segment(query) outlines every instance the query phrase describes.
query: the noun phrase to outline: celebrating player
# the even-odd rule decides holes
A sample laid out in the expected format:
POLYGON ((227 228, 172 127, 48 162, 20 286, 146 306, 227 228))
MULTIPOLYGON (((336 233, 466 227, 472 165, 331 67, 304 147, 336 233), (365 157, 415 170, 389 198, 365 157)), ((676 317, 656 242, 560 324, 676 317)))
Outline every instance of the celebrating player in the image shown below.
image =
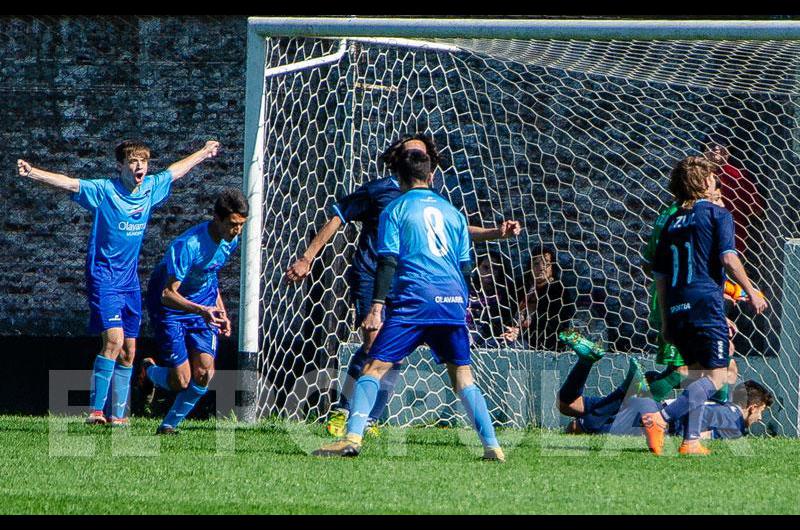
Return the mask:
MULTIPOLYGON (((360 326, 371 307, 377 260, 376 252, 379 216, 386 206, 402 193, 396 177, 385 177, 368 182, 340 200, 331 207, 334 214, 312 240, 305 252, 287 269, 286 276, 290 281, 299 282, 309 274, 312 262, 322 249, 344 223, 358 221, 362 223, 357 250, 347 273, 350 299, 356 314, 356 327, 360 326)), ((363 344, 353 355, 347 368, 347 377, 340 394, 339 403, 335 405, 326 424, 327 431, 334 436, 342 436, 349 412, 354 381, 360 376, 367 358, 367 353, 376 336, 376 332, 362 329, 363 344)), ((430 158, 432 171, 439 164, 440 158, 436 145, 427 134, 404 135, 390 145, 378 159, 395 175, 398 163, 404 152, 411 149, 425 151, 430 158)), ((374 408, 370 413, 368 433, 377 434, 377 420, 383 412, 399 376, 400 362, 384 377, 374 408)), ((469 226, 469 233, 476 242, 516 236, 522 231, 518 221, 504 221, 494 229, 469 226)))
POLYGON ((653 267, 660 304, 663 337, 667 342, 675 344, 689 366, 696 363, 702 370, 702 376, 688 386, 676 400, 659 412, 642 414, 642 421, 650 450, 661 455, 664 435, 670 421, 679 422, 686 418, 683 443, 678 451, 682 454, 708 454, 708 450, 700 444, 700 421, 702 417, 702 405, 725 383, 729 361, 729 330, 724 311, 723 288, 726 270, 748 295, 747 303, 759 314, 766 309, 767 303, 752 285, 736 252, 732 216, 726 209, 706 199, 716 187, 715 166, 703 157, 688 157, 678 163, 671 173, 670 187, 680 208, 666 223, 657 248, 653 267))
POLYGON ((378 261, 371 307, 361 327, 368 331, 379 332, 368 353, 369 359, 356 385, 345 437, 316 451, 318 456, 356 456, 360 450, 363 432, 379 391, 381 378, 422 343, 427 343, 438 363, 446 362, 451 382, 483 444, 485 459, 504 461, 504 456, 496 437, 483 394, 473 382, 468 331, 465 320, 471 271, 470 242, 466 219, 450 203, 430 189, 433 174, 431 159, 423 149, 406 149, 399 157, 396 166, 401 188, 405 193, 388 205, 380 215, 377 255, 378 261), (382 323, 384 303, 386 303, 386 322, 382 323))
POLYGON ((141 317, 141 293, 137 271, 139 254, 145 230, 152 210, 168 198, 172 183, 185 175, 195 166, 218 153, 219 142, 209 140, 203 148, 154 175, 147 174, 151 150, 143 143, 127 140, 117 146, 115 151, 119 178, 87 180, 73 178, 34 167, 24 160, 17 160, 19 175, 72 193, 72 199, 95 215, 88 247, 86 266, 87 293, 90 311, 89 333, 102 335, 102 351, 95 357, 91 386, 89 424, 106 424, 108 420, 103 412, 110 386, 112 390, 111 425, 127 425, 126 410, 130 381, 141 317))
POLYGON ((172 242, 163 259, 151 274, 147 294, 147 307, 158 344, 160 367, 148 358, 143 363, 141 381, 145 383, 145 377, 160 388, 178 392, 174 403, 157 430, 157 434, 175 434, 180 423, 207 391, 208 385, 213 376, 218 334, 230 337, 231 327, 218 286, 217 273, 238 246, 238 238, 248 214, 248 203, 240 190, 226 189, 217 198, 213 211, 213 220, 201 223, 184 232, 172 242))

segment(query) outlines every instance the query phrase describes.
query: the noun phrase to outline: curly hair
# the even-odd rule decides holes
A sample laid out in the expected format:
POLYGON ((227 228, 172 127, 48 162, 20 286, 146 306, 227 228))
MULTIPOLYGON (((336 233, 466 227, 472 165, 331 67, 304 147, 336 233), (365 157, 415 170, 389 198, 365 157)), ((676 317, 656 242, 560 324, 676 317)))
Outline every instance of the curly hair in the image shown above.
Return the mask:
POLYGON ((705 197, 707 190, 707 178, 710 176, 715 176, 716 165, 704 157, 700 156, 690 156, 680 161, 674 168, 671 173, 670 178, 669 188, 678 203, 684 207, 691 207, 696 201, 705 197))
POLYGON ((437 148, 431 136, 423 133, 416 133, 414 134, 406 133, 396 140, 379 156, 378 161, 393 173, 397 172, 397 165, 400 160, 400 156, 403 151, 403 144, 412 140, 417 140, 421 141, 425 144, 427 153, 430 160, 431 172, 439 165, 441 158, 437 148))

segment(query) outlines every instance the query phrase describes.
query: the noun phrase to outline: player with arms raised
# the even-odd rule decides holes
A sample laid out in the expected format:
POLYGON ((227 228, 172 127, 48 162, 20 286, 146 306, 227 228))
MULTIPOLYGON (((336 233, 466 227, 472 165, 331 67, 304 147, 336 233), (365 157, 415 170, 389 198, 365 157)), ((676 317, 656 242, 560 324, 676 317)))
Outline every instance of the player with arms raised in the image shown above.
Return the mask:
POLYGON ((729 328, 724 310, 723 289, 726 270, 748 294, 748 302, 757 314, 766 310, 767 303, 750 282, 736 251, 733 220, 730 212, 707 199, 716 188, 715 166, 703 157, 688 157, 678 163, 671 173, 670 187, 680 208, 666 223, 657 248, 653 267, 660 304, 663 336, 666 342, 675 344, 688 365, 700 367, 702 376, 688 386, 676 400, 659 412, 643 414, 642 421, 650 450, 656 454, 662 454, 664 435, 670 421, 678 423, 685 417, 684 440, 679 450, 680 454, 708 454, 708 450, 700 444, 700 425, 704 403, 726 383, 730 358, 729 345, 729 328))
POLYGON ((148 284, 147 305, 159 349, 159 360, 163 366, 158 366, 149 358, 143 362, 140 382, 150 381, 161 388, 178 392, 174 403, 157 430, 156 434, 175 434, 180 423, 207 391, 208 385, 213 376, 218 334, 230 336, 231 327, 218 286, 217 273, 238 246, 238 239, 248 214, 248 204, 242 192, 236 189, 225 189, 215 201, 213 220, 204 222, 187 230, 172 242, 163 259, 152 273, 148 284))
POLYGON ((422 343, 427 343, 438 363, 446 362, 451 382, 484 446, 484 459, 504 460, 483 395, 472 379, 469 334, 466 323, 469 278, 471 274, 470 240, 466 218, 447 201, 430 189, 433 175, 430 156, 422 149, 406 149, 400 156, 396 168, 403 194, 388 205, 380 215, 377 255, 378 261, 371 306, 362 326, 367 332, 379 332, 369 352, 369 359, 356 385, 345 437, 316 451, 317 456, 356 456, 360 451, 363 433, 378 394, 381 378, 422 343), (382 323, 384 302, 386 306, 386 321, 382 323))
MULTIPOLYGON (((350 300, 356 311, 356 327, 360 326, 370 309, 375 278, 377 257, 378 218, 387 205, 401 195, 400 185, 395 177, 386 177, 367 182, 352 193, 340 199, 332 208, 334 214, 316 235, 302 255, 286 270, 286 278, 296 283, 308 276, 313 260, 344 223, 355 221, 362 223, 357 249, 347 274, 350 300)), ((334 436, 343 436, 349 411, 353 385, 360 375, 367 358, 367 353, 376 335, 376 331, 362 330, 363 344, 352 356, 347 371, 347 377, 340 395, 339 403, 335 405, 326 424, 327 431, 334 436)), ((430 157, 432 171, 439 165, 440 155, 432 139, 426 134, 401 135, 378 159, 395 175, 397 170, 397 165, 404 152, 409 149, 422 150, 430 157)), ((370 420, 367 433, 376 433, 376 421, 381 415, 398 380, 400 364, 398 363, 383 379, 375 407, 370 413, 370 420)), ((470 236, 476 241, 484 241, 515 236, 521 232, 520 224, 515 221, 504 221, 498 227, 491 229, 469 226, 470 236)))
POLYGON ((126 411, 132 368, 141 318, 141 291, 137 272, 139 255, 144 234, 152 210, 168 199, 172 183, 185 175, 198 164, 218 154, 219 142, 209 140, 203 148, 154 175, 147 174, 151 150, 143 143, 127 140, 120 143, 115 150, 118 172, 118 178, 86 180, 73 178, 34 167, 24 160, 17 161, 19 175, 72 193, 72 199, 95 215, 89 240, 86 264, 87 293, 90 311, 89 334, 101 334, 103 345, 94 362, 90 398, 91 411, 86 421, 91 424, 107 424, 108 420, 103 412, 110 386, 112 388, 111 425, 127 425, 126 411))

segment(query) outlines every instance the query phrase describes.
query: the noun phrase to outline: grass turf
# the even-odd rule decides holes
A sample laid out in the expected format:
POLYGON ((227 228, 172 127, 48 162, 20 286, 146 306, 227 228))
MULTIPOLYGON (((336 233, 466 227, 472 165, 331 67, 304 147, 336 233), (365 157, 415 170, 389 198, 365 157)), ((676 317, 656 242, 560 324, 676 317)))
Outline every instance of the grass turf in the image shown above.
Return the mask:
POLYGON ((179 437, 152 437, 158 421, 135 418, 130 429, 122 431, 55 418, 0 416, 0 447, 3 480, 0 484, 0 514, 167 513, 172 514, 277 513, 349 514, 370 513, 537 513, 541 514, 670 513, 800 513, 800 439, 752 438, 738 442, 713 442, 711 457, 678 457, 673 446, 668 446, 669 455, 658 458, 646 452, 643 438, 569 436, 540 430, 499 432, 509 460, 504 464, 480 461, 474 433, 464 429, 384 429, 380 439, 367 439, 362 455, 355 459, 322 459, 307 454, 328 440, 320 426, 266 420, 254 427, 231 429, 231 424, 193 421, 186 422, 179 437))

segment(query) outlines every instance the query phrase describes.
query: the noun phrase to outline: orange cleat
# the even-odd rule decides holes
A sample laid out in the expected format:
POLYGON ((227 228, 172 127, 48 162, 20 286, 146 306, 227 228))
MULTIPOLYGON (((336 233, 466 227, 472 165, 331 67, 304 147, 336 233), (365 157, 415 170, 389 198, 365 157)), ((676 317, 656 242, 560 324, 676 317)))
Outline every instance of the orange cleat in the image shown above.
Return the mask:
POLYGON ((95 425, 103 425, 107 424, 107 420, 104 415, 103 411, 97 410, 93 410, 86 419, 85 422, 86 424, 95 425))
POLYGON ((642 414, 642 423, 649 450, 657 456, 661 455, 663 451, 664 439, 667 429, 667 424, 659 412, 654 413, 648 413, 642 414))
POLYGON ((701 444, 699 440, 693 440, 691 441, 683 441, 680 446, 678 451, 680 455, 697 455, 706 456, 711 454, 710 450, 701 444))

